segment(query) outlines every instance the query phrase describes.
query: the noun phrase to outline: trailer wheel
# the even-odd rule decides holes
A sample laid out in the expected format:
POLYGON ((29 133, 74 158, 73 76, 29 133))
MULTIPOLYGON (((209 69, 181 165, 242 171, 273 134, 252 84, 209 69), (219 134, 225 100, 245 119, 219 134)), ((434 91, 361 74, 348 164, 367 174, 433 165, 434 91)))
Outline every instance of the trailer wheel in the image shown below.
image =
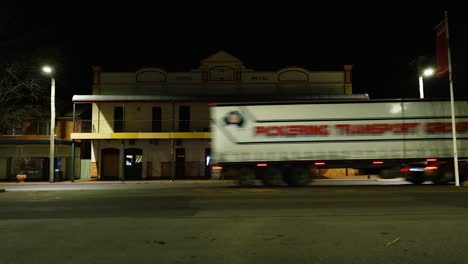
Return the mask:
POLYGON ((266 186, 279 186, 284 184, 282 172, 281 168, 277 166, 271 166, 273 167, 268 167, 265 171, 263 178, 263 184, 266 186))
POLYGON ((422 172, 409 172, 408 174, 407 172, 405 179, 410 182, 414 184, 420 184, 424 182, 424 173, 422 172))
POLYGON ((382 169, 379 174, 380 178, 385 179, 390 179, 398 177, 400 174, 400 169, 398 168, 385 168, 387 169, 382 169))
POLYGON ((292 166, 285 169, 285 179, 286 183, 290 186, 306 186, 311 182, 312 178, 311 171, 305 166, 292 166))
POLYGON ((461 165, 463 166, 459 166, 459 171, 460 185, 465 186, 463 183, 468 180, 468 166, 466 165, 461 165))
POLYGON ((240 172, 238 178, 237 177, 239 186, 247 187, 256 185, 255 184, 255 178, 256 180, 255 171, 251 168, 246 166, 240 168, 240 172))
POLYGON ((238 178, 240 174, 240 168, 239 168, 236 166, 223 166, 221 173, 221 174, 222 179, 238 179, 238 178))
POLYGON ((454 179, 454 173, 450 170, 449 166, 441 166, 437 172, 434 176, 433 180, 434 184, 446 184, 450 181, 454 179))

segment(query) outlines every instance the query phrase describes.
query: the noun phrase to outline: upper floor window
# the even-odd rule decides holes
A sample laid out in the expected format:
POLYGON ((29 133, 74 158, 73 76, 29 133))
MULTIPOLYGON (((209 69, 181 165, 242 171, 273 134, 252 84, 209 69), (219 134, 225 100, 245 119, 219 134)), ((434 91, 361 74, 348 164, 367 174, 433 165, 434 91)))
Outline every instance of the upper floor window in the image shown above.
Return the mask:
POLYGON ((190 131, 190 106, 180 106, 179 109, 179 131, 183 132, 187 132, 190 131))
POLYGON ((161 132, 162 130, 162 114, 161 107, 153 107, 152 110, 152 132, 161 132))
POLYGON ((4 127, 3 131, 3 135, 22 135, 22 130, 21 126, 14 126, 12 127, 4 127))
POLYGON ((114 108, 114 132, 123 132, 124 130, 124 110, 123 106, 117 106, 115 107, 114 108))
POLYGON ((218 66, 210 69, 210 80, 215 81, 233 81, 234 79, 234 69, 231 68, 226 66, 218 66))

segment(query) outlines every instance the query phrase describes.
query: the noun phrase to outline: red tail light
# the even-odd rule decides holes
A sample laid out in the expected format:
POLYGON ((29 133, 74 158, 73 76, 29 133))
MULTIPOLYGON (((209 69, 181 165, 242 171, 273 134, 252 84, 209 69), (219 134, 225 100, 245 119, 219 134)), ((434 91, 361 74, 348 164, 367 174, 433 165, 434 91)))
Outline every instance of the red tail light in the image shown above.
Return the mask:
POLYGON ((373 161, 373 164, 383 164, 383 161, 373 161))
POLYGON ((325 165, 325 162, 315 162, 314 165, 318 166, 322 166, 325 165))
POLYGON ((222 170, 222 166, 212 166, 212 170, 222 170))
POLYGON ((409 172, 410 170, 410 168, 402 168, 401 167, 400 172, 404 173, 405 172, 409 172))
POLYGON ((435 158, 429 158, 425 160, 429 162, 434 162, 438 160, 435 158))
POLYGON ((423 169, 425 170, 436 170, 439 168, 436 166, 428 166, 423 169))
POLYGON ((267 163, 257 163, 256 166, 259 167, 267 167, 267 163))

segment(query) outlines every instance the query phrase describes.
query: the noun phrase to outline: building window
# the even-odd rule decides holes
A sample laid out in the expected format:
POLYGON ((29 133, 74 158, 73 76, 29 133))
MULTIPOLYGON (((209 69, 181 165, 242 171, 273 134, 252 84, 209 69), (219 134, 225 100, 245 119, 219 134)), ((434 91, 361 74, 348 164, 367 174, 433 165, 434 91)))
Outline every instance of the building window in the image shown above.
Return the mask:
POLYGON ((152 132, 161 132, 162 130, 162 122, 161 118, 162 116, 161 107, 152 107, 152 132))
POLYGON ((210 69, 210 80, 213 81, 233 81, 234 79, 234 69, 224 66, 218 66, 210 69))
POLYGON ((179 131, 183 132, 187 132, 190 131, 190 106, 180 106, 179 109, 179 131))
POLYGON ((22 129, 21 125, 17 125, 9 127, 4 127, 3 131, 3 135, 22 135, 22 129))
POLYGON ((124 130, 124 110, 123 106, 118 106, 114 108, 114 132, 123 132, 124 130))

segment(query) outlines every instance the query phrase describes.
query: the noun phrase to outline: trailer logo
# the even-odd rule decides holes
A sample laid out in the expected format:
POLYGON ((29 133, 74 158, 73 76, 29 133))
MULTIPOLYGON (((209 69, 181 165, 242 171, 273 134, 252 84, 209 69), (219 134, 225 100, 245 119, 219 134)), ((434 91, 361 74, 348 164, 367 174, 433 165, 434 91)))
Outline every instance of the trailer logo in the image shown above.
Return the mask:
POLYGON ((224 121, 226 125, 237 125, 238 127, 242 127, 244 123, 244 119, 242 115, 237 111, 231 111, 224 117, 224 121))

